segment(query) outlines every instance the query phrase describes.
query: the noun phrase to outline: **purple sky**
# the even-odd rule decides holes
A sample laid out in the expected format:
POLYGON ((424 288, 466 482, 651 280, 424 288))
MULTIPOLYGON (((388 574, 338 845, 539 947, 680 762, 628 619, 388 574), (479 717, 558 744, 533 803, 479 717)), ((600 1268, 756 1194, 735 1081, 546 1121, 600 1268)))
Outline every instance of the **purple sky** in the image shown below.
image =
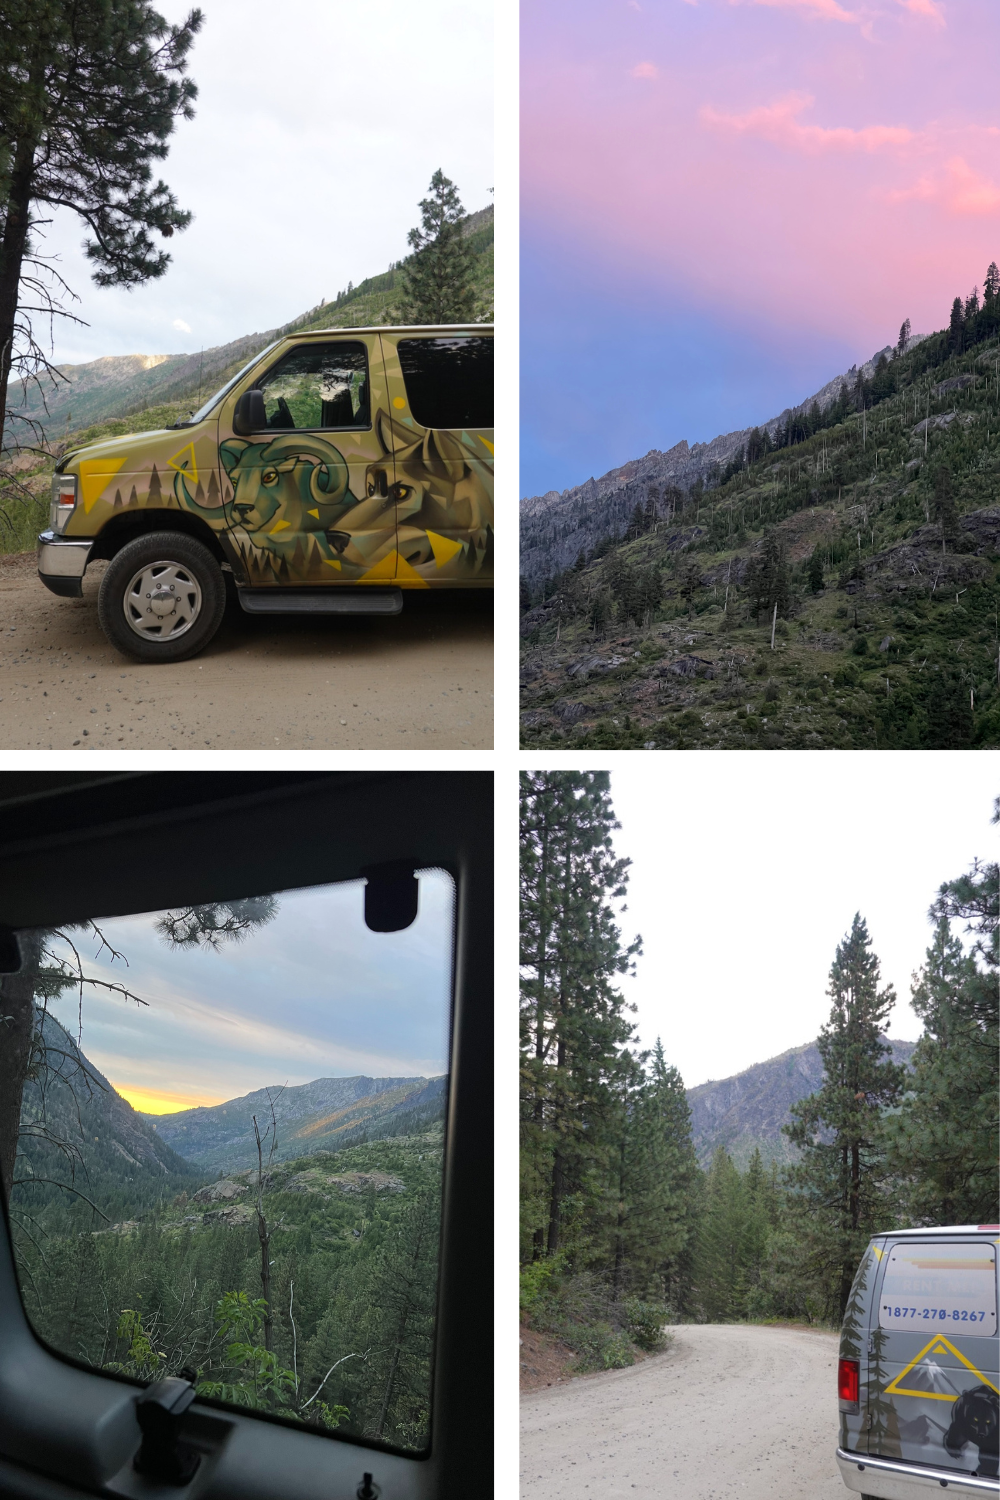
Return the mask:
POLYGON ((703 439, 771 416, 896 337, 905 316, 920 333, 944 326, 952 297, 968 293, 1000 253, 1000 8, 994 0, 538 0, 522 14, 522 493, 565 487, 652 448, 703 439))

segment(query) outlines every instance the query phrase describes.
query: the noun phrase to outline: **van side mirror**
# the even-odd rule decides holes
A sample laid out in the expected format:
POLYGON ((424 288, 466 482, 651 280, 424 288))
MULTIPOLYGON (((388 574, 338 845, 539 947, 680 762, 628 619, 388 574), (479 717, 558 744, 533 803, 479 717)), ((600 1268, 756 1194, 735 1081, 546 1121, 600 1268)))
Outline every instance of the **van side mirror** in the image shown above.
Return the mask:
POLYGON ((263 394, 259 389, 252 389, 245 392, 237 401, 233 416, 233 429, 237 435, 246 437, 257 431, 267 429, 267 419, 263 394))

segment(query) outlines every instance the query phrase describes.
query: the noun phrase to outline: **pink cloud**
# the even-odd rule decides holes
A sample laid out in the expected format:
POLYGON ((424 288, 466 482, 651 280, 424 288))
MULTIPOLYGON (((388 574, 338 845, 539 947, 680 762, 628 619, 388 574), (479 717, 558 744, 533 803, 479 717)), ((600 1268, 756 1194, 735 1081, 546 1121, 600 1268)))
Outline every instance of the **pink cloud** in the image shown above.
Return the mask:
POLYGON ((708 125, 740 135, 755 136, 792 149, 812 153, 828 149, 875 151, 883 147, 905 145, 914 139, 914 132, 905 127, 889 126, 870 126, 857 130, 846 127, 827 128, 802 124, 797 117, 804 109, 815 103, 814 96, 793 92, 773 104, 756 108, 743 115, 731 115, 720 112, 707 105, 700 108, 699 117, 708 125))
POLYGON ((924 174, 910 188, 891 191, 886 198, 891 203, 913 200, 937 203, 952 215, 963 216, 1000 215, 1000 187, 970 166, 962 156, 949 158, 943 175, 924 174))
POLYGON ((946 25, 945 17, 939 4, 934 0, 898 0, 896 2, 916 15, 925 17, 942 27, 946 25))
POLYGON ((655 65, 649 62, 641 62, 634 67, 631 72, 631 76, 635 78, 655 80, 659 75, 659 71, 655 65))
MULTIPOLYGON (((810 12, 815 16, 824 19, 853 23, 860 23, 862 17, 841 7, 836 0, 728 0, 731 5, 748 3, 778 8, 792 8, 810 12)), ((932 3, 932 0, 914 0, 915 4, 932 3)))

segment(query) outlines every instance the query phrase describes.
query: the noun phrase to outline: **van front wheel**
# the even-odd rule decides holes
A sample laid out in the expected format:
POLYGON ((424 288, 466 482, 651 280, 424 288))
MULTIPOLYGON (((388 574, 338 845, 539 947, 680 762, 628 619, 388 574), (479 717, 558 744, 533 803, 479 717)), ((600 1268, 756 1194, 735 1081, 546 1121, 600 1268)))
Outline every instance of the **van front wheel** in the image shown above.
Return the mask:
POLYGON ((100 586, 98 606, 101 626, 110 642, 123 653, 147 662, 175 662, 194 656, 208 644, 221 625, 226 600, 224 576, 217 561, 203 543, 181 532, 163 531, 148 533, 127 544, 111 559, 100 586))

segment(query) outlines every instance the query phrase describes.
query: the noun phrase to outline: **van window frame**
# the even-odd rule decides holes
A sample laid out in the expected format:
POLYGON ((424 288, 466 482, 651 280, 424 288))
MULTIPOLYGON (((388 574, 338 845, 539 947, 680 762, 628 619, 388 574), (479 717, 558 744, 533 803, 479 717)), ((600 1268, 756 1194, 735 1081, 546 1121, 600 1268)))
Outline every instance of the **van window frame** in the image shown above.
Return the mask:
MULTIPOLYGON (((310 1500, 360 1486, 363 1471, 401 1500, 438 1500, 467 1493, 470 1475, 488 1473, 492 1412, 491 1361, 479 1326, 468 1317, 484 1235, 492 1245, 492 822, 492 772, 426 772, 277 773, 159 772, 8 777, 1 797, 20 803, 0 828, 0 922, 13 929, 84 919, 90 909, 113 915, 220 898, 227 889, 292 889, 358 878, 361 867, 405 858, 415 869, 444 868, 456 887, 450 1064, 434 1352, 431 1448, 410 1453, 361 1437, 315 1432, 293 1421, 195 1399, 192 1420, 229 1433, 210 1460, 214 1493, 238 1496, 248 1472, 287 1500, 310 1500), (172 871, 141 870, 127 857, 139 830, 179 828, 199 854, 181 888, 172 871), (468 1422, 469 1391, 479 1385, 478 1421, 468 1422), (80 807, 81 793, 95 805, 80 807)), ((56 1479, 67 1496, 107 1486, 109 1455, 134 1452, 138 1436, 131 1396, 141 1383, 82 1365, 46 1349, 25 1316, 11 1258, 7 1220, 0 1230, 0 1310, 6 1333, 0 1344, 0 1489, 41 1500, 56 1479)))

